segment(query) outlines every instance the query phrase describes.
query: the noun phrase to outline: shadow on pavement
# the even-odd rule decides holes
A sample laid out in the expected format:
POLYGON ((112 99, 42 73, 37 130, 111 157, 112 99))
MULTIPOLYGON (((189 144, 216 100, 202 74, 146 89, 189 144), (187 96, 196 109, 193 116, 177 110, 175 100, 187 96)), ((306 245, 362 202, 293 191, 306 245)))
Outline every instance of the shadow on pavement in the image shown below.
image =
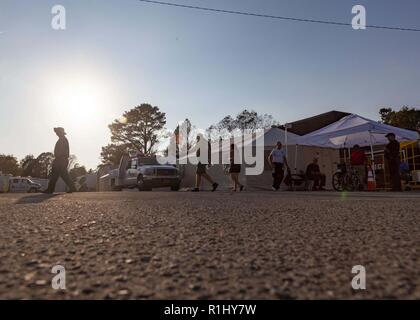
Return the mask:
POLYGON ((32 204, 41 203, 49 199, 50 199, 60 195, 58 194, 39 194, 35 195, 32 195, 23 197, 16 201, 15 204, 32 204))

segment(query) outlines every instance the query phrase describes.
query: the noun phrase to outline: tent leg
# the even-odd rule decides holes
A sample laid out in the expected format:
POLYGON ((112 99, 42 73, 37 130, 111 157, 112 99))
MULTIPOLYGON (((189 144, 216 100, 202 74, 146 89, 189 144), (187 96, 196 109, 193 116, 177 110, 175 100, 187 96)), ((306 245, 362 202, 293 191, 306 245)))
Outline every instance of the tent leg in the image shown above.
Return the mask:
POLYGON ((346 150, 345 145, 343 149, 344 158, 344 162, 346 165, 347 161, 347 148, 346 150))
POLYGON ((351 167, 351 149, 349 146, 347 150, 348 152, 349 164, 351 167))

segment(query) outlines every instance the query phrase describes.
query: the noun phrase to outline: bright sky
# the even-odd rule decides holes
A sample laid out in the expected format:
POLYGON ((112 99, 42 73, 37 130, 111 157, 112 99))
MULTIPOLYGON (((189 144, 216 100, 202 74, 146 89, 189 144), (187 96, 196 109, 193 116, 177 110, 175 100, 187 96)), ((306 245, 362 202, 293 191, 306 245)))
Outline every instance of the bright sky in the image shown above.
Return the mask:
MULTIPOLYGON (((110 135, 107 126, 124 111, 144 102, 159 106, 167 115, 169 129, 173 129, 176 122, 189 117, 199 128, 205 128, 228 114, 234 115, 246 107, 262 113, 269 113, 282 123, 307 117, 334 109, 357 113, 377 120, 379 106, 392 106, 398 108, 403 105, 420 106, 420 32, 383 31, 379 30, 355 31, 350 27, 327 26, 212 13, 147 4, 132 0, 37 0, 0 0, 0 153, 13 154, 19 158, 52 150, 56 140, 52 127, 63 126, 67 130, 72 153, 88 168, 95 168, 99 161, 100 148, 109 142, 110 135), (51 28, 51 8, 58 3, 67 9, 67 31, 56 31, 51 28)), ((333 20, 351 23, 353 5, 362 4, 366 7, 368 24, 377 24, 420 28, 420 2, 416 0, 282 0, 166 0, 171 2, 242 11, 307 18, 333 20)))

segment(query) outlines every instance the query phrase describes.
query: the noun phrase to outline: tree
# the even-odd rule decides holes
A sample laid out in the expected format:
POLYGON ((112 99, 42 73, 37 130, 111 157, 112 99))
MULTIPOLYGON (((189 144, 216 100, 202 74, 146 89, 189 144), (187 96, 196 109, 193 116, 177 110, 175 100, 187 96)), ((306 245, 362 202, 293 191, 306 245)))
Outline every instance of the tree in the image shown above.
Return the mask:
POLYGON ((233 130, 237 128, 238 123, 236 119, 232 118, 233 117, 229 115, 227 116, 226 116, 218 123, 214 126, 215 129, 222 130, 227 130, 228 132, 232 132, 233 130))
POLYGON ((109 144, 106 146, 102 147, 101 155, 102 163, 110 163, 114 165, 120 164, 119 163, 122 156, 128 149, 133 149, 133 146, 130 144, 109 144))
POLYGON ((196 142, 197 131, 196 127, 192 125, 191 121, 187 118, 183 121, 183 122, 178 125, 174 131, 174 133, 175 141, 171 141, 170 143, 176 143, 177 145, 176 152, 177 150, 177 158, 179 157, 179 153, 181 149, 185 152, 193 147, 196 142))
POLYGON ((257 129, 259 122, 259 117, 257 112, 252 110, 250 112, 246 109, 237 115, 237 116, 235 120, 237 129, 241 130, 242 133, 245 130, 253 130, 257 129))
POLYGON ((165 157, 170 157, 172 161, 174 156, 177 159, 183 158, 193 147, 196 143, 198 132, 197 128, 194 126, 188 118, 178 124, 173 133, 168 141, 168 145, 166 149, 162 152, 165 157))
POLYGON ((75 181, 78 177, 83 176, 87 174, 87 171, 85 167, 84 166, 80 166, 77 162, 73 167, 73 168, 69 170, 69 175, 72 180, 75 181))
MULTIPOLYGON (((50 152, 43 152, 36 158, 32 155, 28 155, 23 158, 20 162, 21 171, 22 176, 28 176, 40 178, 48 178, 50 172, 52 168, 52 163, 54 159, 54 155, 50 152)), ((76 162, 78 158, 74 155, 70 155, 69 160, 69 170, 76 162)))
POLYGON ((10 174, 15 176, 20 175, 21 172, 17 158, 11 155, 8 155, 0 154, 0 171, 4 174, 10 174))
POLYGON ((163 130, 166 123, 166 114, 160 111, 158 107, 147 104, 142 104, 124 113, 120 119, 116 119, 109 127, 111 134, 111 141, 118 146, 121 145, 127 145, 132 148, 145 155, 149 155, 153 153, 163 134, 163 130))
POLYGON ((21 175, 26 177, 29 176, 34 177, 35 175, 35 169, 37 165, 37 161, 33 155, 26 155, 20 162, 20 166, 22 171, 21 175))
POLYGON ((275 120, 273 116, 269 114, 263 114, 258 117, 258 127, 264 129, 269 129, 276 126, 279 126, 280 124, 279 122, 275 120))
POLYGON ((54 155, 50 152, 43 152, 36 158, 36 162, 34 167, 33 176, 39 178, 48 178, 49 175, 52 167, 52 163, 54 159, 54 155))
POLYGON ((405 129, 420 131, 420 110, 415 108, 411 108, 407 106, 403 106, 399 111, 395 111, 391 108, 382 108, 378 111, 381 117, 381 121, 386 124, 405 129))
POLYGON ((73 154, 69 156, 68 161, 68 170, 69 170, 77 166, 80 166, 78 162, 77 157, 77 156, 73 154))
POLYGON ((215 130, 218 132, 216 135, 226 138, 230 135, 236 130, 238 130, 242 133, 246 130, 253 132, 259 129, 267 129, 278 124, 271 115, 265 114, 259 115, 256 111, 245 109, 241 112, 234 118, 230 115, 225 116, 221 121, 215 124, 210 126, 207 130, 210 136, 210 138, 214 140, 215 136, 212 136, 213 130, 215 130), (227 136, 222 132, 228 133, 227 136))

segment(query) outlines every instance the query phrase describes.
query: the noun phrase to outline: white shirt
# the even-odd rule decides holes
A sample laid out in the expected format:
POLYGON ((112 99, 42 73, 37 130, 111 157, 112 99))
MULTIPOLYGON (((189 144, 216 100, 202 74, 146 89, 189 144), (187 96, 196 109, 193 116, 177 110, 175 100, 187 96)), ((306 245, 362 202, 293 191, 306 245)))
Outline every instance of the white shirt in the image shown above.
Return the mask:
POLYGON ((276 148, 272 150, 270 155, 272 156, 272 162, 275 163, 284 163, 284 159, 286 155, 284 150, 282 149, 278 149, 276 148))

